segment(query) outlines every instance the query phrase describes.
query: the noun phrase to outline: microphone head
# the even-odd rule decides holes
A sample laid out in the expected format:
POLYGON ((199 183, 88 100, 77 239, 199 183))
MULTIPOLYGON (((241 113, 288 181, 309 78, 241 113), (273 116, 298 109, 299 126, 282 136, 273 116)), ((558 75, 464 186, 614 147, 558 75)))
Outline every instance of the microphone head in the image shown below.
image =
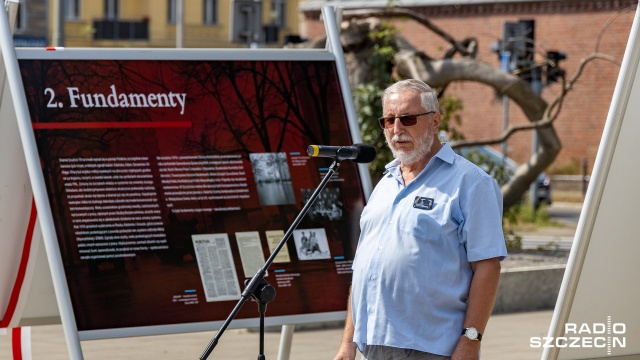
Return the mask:
POLYGON ((358 155, 353 161, 357 163, 368 163, 372 162, 375 158, 377 153, 375 147, 367 144, 353 144, 354 147, 358 148, 358 155))

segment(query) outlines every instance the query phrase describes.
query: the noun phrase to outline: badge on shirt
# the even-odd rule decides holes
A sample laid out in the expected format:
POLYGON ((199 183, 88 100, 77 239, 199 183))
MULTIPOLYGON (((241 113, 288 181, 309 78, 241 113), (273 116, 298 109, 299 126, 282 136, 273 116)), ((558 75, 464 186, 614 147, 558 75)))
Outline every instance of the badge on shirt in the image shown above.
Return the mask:
POLYGON ((429 210, 433 209, 434 199, 425 197, 416 196, 414 200, 413 207, 418 209, 429 210))

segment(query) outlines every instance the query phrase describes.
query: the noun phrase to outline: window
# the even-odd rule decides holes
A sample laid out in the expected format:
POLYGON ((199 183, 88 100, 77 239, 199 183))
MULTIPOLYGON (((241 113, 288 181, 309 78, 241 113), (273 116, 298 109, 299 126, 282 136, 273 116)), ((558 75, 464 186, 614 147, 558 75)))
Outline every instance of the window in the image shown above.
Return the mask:
POLYGON ((105 19, 112 20, 117 20, 119 17, 119 0, 105 0, 104 5, 104 15, 105 19))
POLYGON ((66 0, 66 4, 65 15, 66 20, 76 20, 80 18, 80 0, 66 0))
POLYGON ((94 40, 149 40, 148 28, 149 24, 148 21, 130 21, 112 20, 100 19, 93 21, 93 30, 94 28, 93 36, 94 40))
POLYGON ((168 0, 167 3, 168 5, 167 20, 169 24, 175 24, 177 19, 177 1, 175 0, 168 0))
POLYGON ((272 11, 271 13, 273 26, 274 25, 281 28, 286 26, 286 18, 287 14, 286 7, 286 0, 273 0, 272 5, 272 11))
POLYGON ((203 24, 210 25, 217 24, 218 20, 218 10, 217 8, 218 4, 218 0, 204 0, 203 9, 203 24))
MULTIPOLYGON (((27 19, 26 14, 27 12, 25 8, 25 3, 23 2, 17 6, 17 10, 14 27, 13 31, 16 33, 19 33, 25 30, 27 25, 27 19)), ((3 8, 1 8, 2 11, 6 10, 3 8)))

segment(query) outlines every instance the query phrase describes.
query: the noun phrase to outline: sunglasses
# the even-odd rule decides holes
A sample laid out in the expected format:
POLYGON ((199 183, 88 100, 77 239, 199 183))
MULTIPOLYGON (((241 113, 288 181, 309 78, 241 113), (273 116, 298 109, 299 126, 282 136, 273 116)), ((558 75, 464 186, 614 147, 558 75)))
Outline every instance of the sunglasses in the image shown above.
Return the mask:
POLYGON ((395 119, 399 119, 403 126, 407 127, 416 125, 418 117, 424 115, 435 113, 435 111, 424 112, 426 113, 416 114, 411 114, 396 116, 385 116, 378 118, 379 123, 382 128, 385 129, 393 128, 395 123, 395 119))

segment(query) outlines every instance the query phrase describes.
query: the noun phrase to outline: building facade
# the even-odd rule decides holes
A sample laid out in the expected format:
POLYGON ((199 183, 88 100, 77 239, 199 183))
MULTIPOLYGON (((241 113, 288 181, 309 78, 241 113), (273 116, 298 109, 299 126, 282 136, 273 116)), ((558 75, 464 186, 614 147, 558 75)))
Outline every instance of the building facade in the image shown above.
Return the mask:
MULTIPOLYGON (((134 1, 114 0, 65 0, 61 14, 64 20, 63 37, 64 47, 176 47, 177 42, 186 48, 203 48, 258 47, 279 47, 292 38, 297 38, 299 25, 298 0, 138 0, 134 1), (182 13, 177 7, 182 3, 182 13)), ((49 0, 49 41, 55 33, 54 25, 57 12, 52 10, 61 0, 49 0)))
MULTIPOLYGON (((493 1, 479 0, 406 0, 393 3, 421 14, 458 40, 473 36, 480 42, 476 58, 497 68, 501 65, 494 47, 503 36, 503 24, 531 20, 535 22, 535 60, 544 59, 548 50, 565 53, 567 59, 560 61, 560 67, 565 70, 567 79, 573 77, 581 62, 592 53, 605 54, 621 61, 624 53, 638 0, 497 0, 493 1)), ((548 171, 552 173, 580 173, 584 162, 591 172, 600 141, 620 68, 619 64, 604 60, 596 60, 588 63, 573 88, 567 96, 554 126, 562 143, 562 150, 548 171)), ((528 123, 527 119, 517 106, 511 103, 505 116, 502 97, 491 88, 475 82, 457 82, 448 86, 447 93, 461 99, 464 106, 461 129, 467 139, 493 138, 502 132, 504 117, 510 125, 528 123)), ((320 19, 320 7, 328 4, 344 8, 378 8, 387 6, 388 1, 333 0, 325 1, 307 0, 300 3, 303 18, 301 32, 304 37, 313 38, 324 34, 324 26, 320 19)), ((418 49, 435 58, 440 58, 449 45, 442 39, 412 20, 395 20, 395 24, 405 38, 418 49)), ((521 132, 511 137, 507 143, 508 155, 518 162, 526 162, 532 153, 532 132, 521 132)), ((543 77, 541 95, 548 103, 561 92, 561 84, 556 82, 546 83, 543 77)))
POLYGON ((16 19, 13 31, 15 45, 19 47, 34 47, 47 45, 47 20, 48 12, 46 0, 31 0, 26 2, 23 0, 18 5, 18 11, 16 15, 16 19))

